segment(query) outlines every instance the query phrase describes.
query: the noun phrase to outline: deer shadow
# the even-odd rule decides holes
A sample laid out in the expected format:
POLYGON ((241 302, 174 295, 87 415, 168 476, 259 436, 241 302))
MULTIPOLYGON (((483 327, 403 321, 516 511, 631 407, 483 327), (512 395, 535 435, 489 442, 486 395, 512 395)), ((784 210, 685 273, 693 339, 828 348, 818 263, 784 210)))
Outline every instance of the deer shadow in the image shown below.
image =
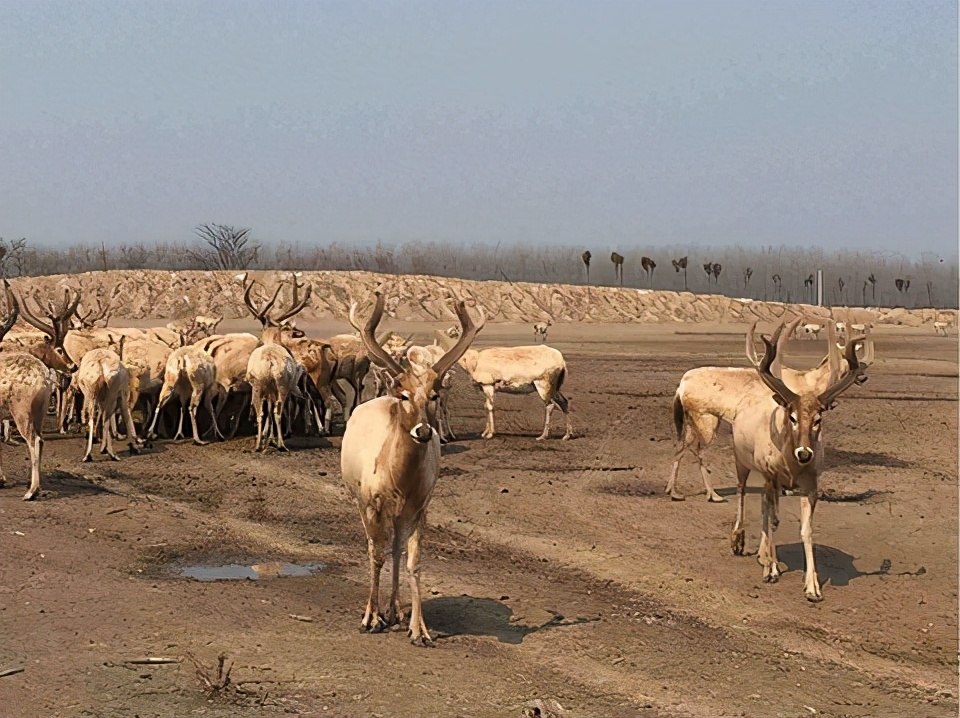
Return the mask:
POLYGON ((449 443, 441 445, 441 456, 454 455, 470 451, 470 448, 457 443, 449 443))
POLYGON ((424 618, 431 630, 448 637, 463 635, 486 636, 497 638, 500 643, 520 644, 527 635, 552 628, 576 625, 601 620, 597 618, 585 618, 567 619, 555 612, 552 618, 539 626, 529 626, 509 622, 513 612, 510 607, 498 600, 487 598, 475 598, 465 594, 458 597, 443 597, 431 599, 423 602, 422 606, 424 618))
POLYGON ((53 500, 105 494, 114 494, 114 492, 79 475, 62 471, 50 471, 42 473, 40 498, 46 500, 53 500))
MULTIPOLYGON (((839 549, 821 544, 815 544, 814 549, 817 573, 822 585, 828 582, 834 586, 847 586, 851 581, 864 576, 892 575, 897 576, 919 576, 926 573, 925 567, 921 566, 915 571, 904 571, 895 574, 891 573, 892 563, 889 559, 884 559, 875 571, 861 571, 854 565, 855 557, 839 549)), ((787 571, 804 571, 804 558, 803 543, 798 543, 777 546, 778 561, 787 565, 787 571)))
POLYGON ((893 468, 909 468, 912 463, 883 453, 869 451, 865 452, 849 451, 838 449, 825 451, 824 468, 833 468, 845 466, 871 466, 893 468))

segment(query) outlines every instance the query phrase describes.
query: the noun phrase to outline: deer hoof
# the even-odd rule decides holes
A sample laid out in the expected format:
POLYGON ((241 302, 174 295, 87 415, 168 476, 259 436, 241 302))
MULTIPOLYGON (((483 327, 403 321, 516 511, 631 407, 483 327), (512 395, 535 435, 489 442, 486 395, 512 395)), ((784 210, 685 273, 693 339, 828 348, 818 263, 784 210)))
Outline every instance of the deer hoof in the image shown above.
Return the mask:
POLYGON ((418 636, 411 639, 411 643, 416 646, 423 647, 433 647, 434 645, 433 641, 429 638, 422 636, 418 636))
POLYGON ((809 602, 816 603, 823 601, 823 596, 819 593, 806 593, 806 598, 809 602))
POLYGON ((131 443, 130 445, 129 443, 129 449, 130 455, 138 455, 140 454, 140 450, 135 444, 131 443))
POLYGON ((384 632, 388 627, 386 623, 379 615, 368 627, 362 627, 361 631, 373 634, 384 632))
POLYGON ((21 499, 24 501, 30 501, 35 499, 39 494, 39 489, 35 490, 37 491, 28 490, 21 499))
POLYGON ((685 501, 685 496, 681 493, 675 490, 671 490, 669 493, 671 500, 676 501, 685 501))
POLYGON ((745 531, 741 529, 734 532, 731 537, 731 547, 733 554, 741 556, 744 555, 745 547, 745 531))
POLYGON ((719 503, 726 503, 727 499, 713 492, 710 493, 708 493, 707 498, 708 502, 719 503))
POLYGON ((85 463, 94 461, 92 455, 88 454, 84 456, 83 461, 85 463))
POLYGON ((209 442, 201 440, 196 440, 195 439, 194 444, 198 446, 204 446, 208 444, 209 442))

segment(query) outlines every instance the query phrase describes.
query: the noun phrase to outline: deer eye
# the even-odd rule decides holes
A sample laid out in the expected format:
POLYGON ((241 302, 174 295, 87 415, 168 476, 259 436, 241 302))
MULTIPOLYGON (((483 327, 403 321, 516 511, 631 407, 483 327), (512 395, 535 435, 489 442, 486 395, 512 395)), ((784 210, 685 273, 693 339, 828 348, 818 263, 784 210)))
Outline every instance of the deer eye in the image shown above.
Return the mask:
POLYGON ((411 397, 409 392, 405 390, 404 390, 402 391, 401 391, 399 397, 400 395, 401 400, 405 401, 409 401, 411 397))
POLYGON ((798 421, 798 418, 796 412, 790 412, 789 417, 791 424, 796 425, 797 425, 798 421))

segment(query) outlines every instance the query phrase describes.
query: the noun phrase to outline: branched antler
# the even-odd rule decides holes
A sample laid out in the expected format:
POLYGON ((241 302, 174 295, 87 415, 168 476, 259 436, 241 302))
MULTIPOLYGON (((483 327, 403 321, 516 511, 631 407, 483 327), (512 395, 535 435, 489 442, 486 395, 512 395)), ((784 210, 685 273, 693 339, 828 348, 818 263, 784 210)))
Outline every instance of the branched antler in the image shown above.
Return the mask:
POLYGON ((23 319, 49 337, 54 346, 62 348, 64 339, 70 328, 72 318, 75 314, 81 298, 79 292, 70 287, 65 287, 63 302, 58 305, 53 300, 47 301, 47 312, 44 316, 47 321, 39 318, 43 313, 42 307, 43 303, 39 295, 39 291, 35 289, 31 295, 37 311, 32 310, 22 296, 19 300, 20 308, 23 319))

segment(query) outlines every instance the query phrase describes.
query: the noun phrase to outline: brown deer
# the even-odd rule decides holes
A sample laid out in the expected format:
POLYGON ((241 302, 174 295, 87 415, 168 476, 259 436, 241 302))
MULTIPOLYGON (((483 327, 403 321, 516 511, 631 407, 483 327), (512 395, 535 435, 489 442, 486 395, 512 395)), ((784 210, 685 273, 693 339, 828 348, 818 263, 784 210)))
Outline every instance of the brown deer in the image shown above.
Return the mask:
POLYGON ((744 507, 748 475, 753 471, 763 476, 764 485, 761 497, 762 529, 758 559, 762 566, 764 582, 779 581, 780 574, 773 534, 779 523, 777 512, 780 495, 786 491, 800 495, 801 533, 805 556, 804 589, 808 601, 821 602, 822 595, 816 571, 812 537, 812 519, 818 497, 818 479, 822 464, 821 422, 824 413, 833 408, 838 397, 862 378, 864 369, 859 362, 855 346, 866 337, 851 338, 847 343, 844 357, 849 367, 848 372, 823 390, 808 387, 796 393, 770 371, 776 356, 779 336, 784 327, 781 323, 770 340, 762 336, 766 351, 756 372, 771 393, 752 395, 739 410, 733 425, 733 444, 738 483, 738 512, 731 536, 731 547, 734 555, 743 555, 745 546, 744 507))
MULTIPOLYGON (((22 500, 32 500, 39 494, 41 461, 43 452, 42 423, 55 386, 54 374, 36 357, 25 352, 5 351, 0 354, 0 406, 9 412, 17 429, 27 446, 30 458, 31 470, 30 485, 22 500)), ((0 467, 0 487, 5 485, 5 475, 0 467)))
POLYGON ((427 509, 440 471, 440 443, 437 427, 437 403, 443 377, 469 347, 484 323, 482 309, 477 325, 472 321, 462 300, 455 305, 463 331, 458 342, 433 365, 412 363, 406 370, 390 356, 376 340, 375 331, 383 313, 385 299, 378 291, 373 312, 362 328, 356 317, 356 303, 352 303, 349 314, 351 324, 359 331, 372 360, 388 370, 392 379, 388 395, 371 400, 357 407, 347 423, 341 446, 341 472, 344 483, 355 496, 367 538, 370 588, 360 630, 375 633, 403 620, 399 596, 399 573, 401 557, 405 545, 412 598, 408 633, 415 645, 431 645, 432 639, 423 619, 420 585, 420 554, 427 509), (380 576, 392 533, 392 594, 386 616, 381 616, 379 596, 380 576))

